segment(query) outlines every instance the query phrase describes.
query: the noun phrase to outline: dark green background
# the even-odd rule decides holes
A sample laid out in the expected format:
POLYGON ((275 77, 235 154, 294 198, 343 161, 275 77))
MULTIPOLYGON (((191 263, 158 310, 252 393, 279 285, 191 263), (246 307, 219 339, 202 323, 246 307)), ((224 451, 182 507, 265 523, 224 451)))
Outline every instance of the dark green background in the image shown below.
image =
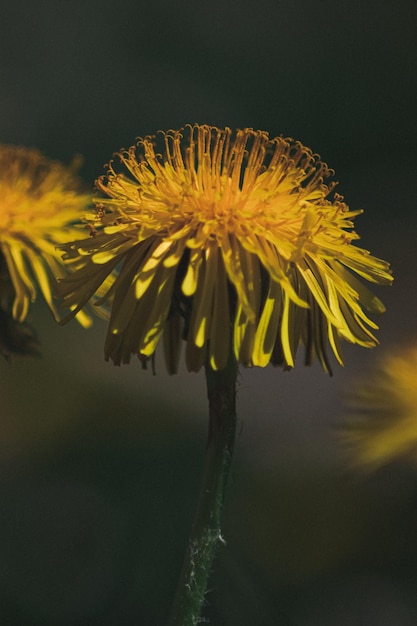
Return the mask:
MULTIPOLYGON (((90 186, 112 153, 141 135, 194 122, 263 129, 299 139, 328 161, 351 208, 366 210, 356 223, 364 247, 392 262, 396 278, 393 288, 376 290, 388 306, 379 335, 383 347, 372 351, 346 347, 346 366, 329 379, 316 366, 287 373, 270 368, 240 373, 239 408, 241 423, 224 524, 227 546, 220 551, 205 610, 216 626, 358 626, 411 626, 417 624, 417 469, 400 462, 366 479, 352 474, 334 432, 343 412, 343 394, 351 380, 365 373, 383 351, 417 337, 416 284, 415 152, 416 134, 417 5, 410 1, 220 1, 18 1, 0 4, 0 141, 40 148, 46 155, 68 162, 76 153, 84 156, 83 177, 90 186)), ((157 361, 157 376, 141 371, 139 363, 117 369, 102 360, 105 325, 98 320, 92 331, 82 331, 74 322, 62 329, 56 326, 44 306, 35 305, 32 318, 42 342, 43 359, 0 364, 0 624, 7 626, 154 626, 165 624, 197 493, 205 438, 206 416, 204 377, 183 372, 170 379, 157 361)))

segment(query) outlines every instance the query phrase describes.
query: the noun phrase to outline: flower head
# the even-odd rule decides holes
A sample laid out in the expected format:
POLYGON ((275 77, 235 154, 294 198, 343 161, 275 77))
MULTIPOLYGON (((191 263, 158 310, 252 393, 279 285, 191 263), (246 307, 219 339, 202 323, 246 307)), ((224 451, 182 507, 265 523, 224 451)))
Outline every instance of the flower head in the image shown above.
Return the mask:
POLYGON ((352 459, 357 466, 370 469, 376 469, 398 458, 409 457, 417 461, 417 348, 415 345, 386 355, 366 382, 358 382, 351 391, 350 402, 351 415, 344 425, 341 438, 349 448, 352 459))
MULTIPOLYGON (((46 158, 36 150, 0 144, 0 308, 16 331, 16 324, 23 324, 27 316, 30 304, 36 299, 37 289, 41 292, 54 316, 58 320, 58 312, 53 301, 53 287, 57 278, 62 278, 67 272, 57 245, 79 236, 80 231, 71 225, 83 216, 90 200, 89 195, 80 190, 80 184, 72 169, 46 158)), ((78 318, 82 325, 89 326, 89 319, 82 311, 78 318)))
POLYGON ((61 285, 61 294, 68 305, 78 312, 105 280, 109 281, 107 294, 99 302, 112 309, 104 354, 116 364, 128 362, 134 353, 145 363, 153 354, 162 335, 169 372, 176 371, 181 339, 187 341, 186 358, 187 369, 197 371, 207 360, 214 369, 223 369, 232 348, 237 360, 247 366, 265 366, 270 362, 292 368, 299 343, 305 343, 307 364, 316 354, 326 370, 330 368, 325 345, 329 343, 338 361, 342 363, 339 338, 368 347, 377 343, 372 331, 377 328, 364 311, 383 312, 383 304, 362 285, 354 274, 376 283, 391 283, 388 264, 351 243, 359 237, 352 231, 353 217, 361 211, 350 211, 340 196, 329 199, 335 185, 323 182, 332 172, 307 148, 291 139, 269 138, 267 133, 250 129, 233 131, 204 125, 160 134, 160 149, 156 137, 146 137, 127 150, 122 150, 97 182, 96 215, 92 217, 92 239, 65 245, 66 257, 74 272, 61 285))

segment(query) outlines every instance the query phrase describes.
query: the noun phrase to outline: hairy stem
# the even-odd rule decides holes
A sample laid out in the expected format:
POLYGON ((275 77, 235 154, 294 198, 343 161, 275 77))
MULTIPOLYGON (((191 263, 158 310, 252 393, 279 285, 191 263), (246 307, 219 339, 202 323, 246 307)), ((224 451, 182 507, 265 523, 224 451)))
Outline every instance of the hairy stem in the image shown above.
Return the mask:
POLYGON ((203 475, 197 509, 188 544, 169 623, 169 626, 194 626, 199 623, 202 606, 213 561, 218 544, 222 541, 221 530, 221 518, 225 492, 233 451, 236 427, 236 388, 237 364, 232 357, 226 368, 220 371, 213 371, 209 365, 206 366, 206 376, 209 407, 209 421, 208 436, 203 475))

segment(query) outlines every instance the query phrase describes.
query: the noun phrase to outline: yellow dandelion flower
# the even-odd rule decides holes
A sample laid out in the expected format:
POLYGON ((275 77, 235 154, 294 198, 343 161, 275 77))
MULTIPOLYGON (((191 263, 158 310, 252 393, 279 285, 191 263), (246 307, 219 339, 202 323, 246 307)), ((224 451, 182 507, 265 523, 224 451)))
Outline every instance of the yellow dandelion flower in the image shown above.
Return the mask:
POLYGON ((330 370, 326 349, 327 342, 341 364, 340 338, 369 348, 377 343, 372 331, 378 327, 364 312, 381 313, 385 307, 354 275, 375 283, 389 284, 392 279, 388 264, 354 245, 353 218, 362 211, 350 211, 339 195, 329 200, 335 183, 325 184, 324 180, 333 173, 303 144, 280 137, 270 139, 264 131, 220 129, 202 124, 160 134, 161 148, 153 136, 138 139, 137 144, 117 154, 118 163, 111 162, 106 176, 99 178, 96 184, 101 196, 95 199, 97 214, 92 217, 92 238, 65 246, 66 259, 74 273, 60 285, 64 302, 78 312, 107 279, 108 293, 99 302, 111 310, 104 355, 116 364, 127 363, 134 353, 144 362, 151 358, 162 336, 168 370, 175 373, 182 338, 186 340, 186 363, 189 371, 198 371, 206 361, 215 371, 225 367, 231 345, 237 360, 245 366, 265 366, 270 362, 292 369, 299 343, 305 344, 307 364, 317 355, 325 370, 330 370))
POLYGON ((350 400, 351 415, 344 425, 342 433, 342 441, 347 444, 352 458, 355 464, 373 470, 399 458, 408 457, 417 460, 417 345, 385 355, 380 365, 371 375, 367 381, 354 386, 350 400))
MULTIPOLYGON (((61 278, 68 273, 57 246, 80 235, 80 231, 71 225, 84 216, 90 197, 80 190, 80 184, 72 168, 67 168, 57 162, 48 160, 36 150, 13 146, 0 145, 0 270, 2 286, 0 297, 0 307, 15 322, 22 324, 27 316, 30 304, 35 300, 39 288, 56 320, 59 316, 53 300, 53 287, 57 278, 61 278)), ((89 326, 90 320, 82 311, 77 317, 83 326, 89 326)))

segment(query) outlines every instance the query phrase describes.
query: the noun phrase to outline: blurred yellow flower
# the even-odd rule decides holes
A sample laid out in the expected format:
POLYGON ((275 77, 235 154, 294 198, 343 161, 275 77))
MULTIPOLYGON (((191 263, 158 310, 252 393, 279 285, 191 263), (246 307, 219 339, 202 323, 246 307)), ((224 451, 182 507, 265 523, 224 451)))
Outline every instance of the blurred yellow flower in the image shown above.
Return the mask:
MULTIPOLYGON (((62 253, 55 247, 80 235, 80 231, 71 224, 81 221, 91 200, 89 195, 80 190, 80 184, 72 169, 46 158, 36 150, 13 146, 0 145, 0 276, 1 282, 0 307, 14 322, 23 323, 27 316, 30 304, 35 300, 39 288, 55 318, 60 319, 53 298, 53 288, 57 278, 62 278, 67 272, 62 260, 62 253)), ((89 325, 89 318, 82 312, 76 317, 84 327, 89 325)))
POLYGON ((377 344, 372 330, 378 328, 364 312, 384 312, 383 304, 354 277, 353 273, 374 283, 390 284, 392 279, 388 264, 354 245, 353 218, 362 211, 350 211, 340 195, 328 200, 335 184, 326 185, 323 180, 333 173, 307 148, 295 141, 278 137, 271 140, 264 131, 220 129, 203 124, 161 134, 160 149, 154 136, 139 138, 136 145, 118 153, 118 165, 111 161, 107 174, 95 183, 102 196, 95 199, 97 213, 91 216, 91 238, 64 246, 67 261, 74 273, 60 284, 60 292, 67 305, 79 312, 106 279, 109 289, 99 303, 112 309, 104 355, 116 364, 125 363, 136 353, 144 364, 153 354, 162 335, 168 371, 176 372, 181 340, 186 339, 186 363, 189 370, 198 371, 207 359, 213 369, 224 368, 231 346, 238 361, 246 366, 266 366, 269 362, 291 369, 300 341, 305 345, 308 365, 316 354, 325 370, 331 369, 325 348, 328 342, 340 364, 339 338, 367 347, 377 344))
POLYGON ((378 367, 365 382, 359 382, 353 388, 349 400, 351 411, 343 426, 342 440, 348 447, 350 456, 355 464, 373 470, 398 458, 410 456, 417 462, 417 345, 386 355, 378 367))

